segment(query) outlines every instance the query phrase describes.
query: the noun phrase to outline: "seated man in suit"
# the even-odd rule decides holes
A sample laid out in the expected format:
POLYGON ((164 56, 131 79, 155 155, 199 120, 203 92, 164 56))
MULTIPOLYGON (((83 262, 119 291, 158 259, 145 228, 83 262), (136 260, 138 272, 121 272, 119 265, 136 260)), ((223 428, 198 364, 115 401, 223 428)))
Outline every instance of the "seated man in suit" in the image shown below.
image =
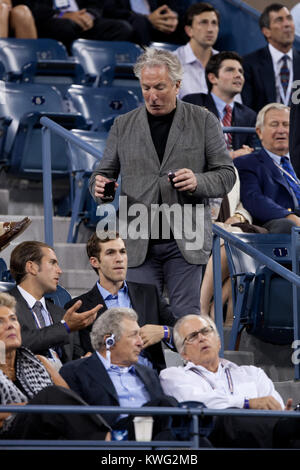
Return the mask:
POLYGON ((264 47, 249 54, 244 57, 245 83, 242 94, 243 103, 253 109, 257 112, 268 103, 276 102, 283 103, 286 105, 290 105, 291 93, 293 80, 300 76, 300 52, 293 48, 293 44, 295 36, 295 28, 293 18, 289 10, 282 4, 273 3, 265 8, 260 17, 259 22, 260 28, 268 44, 264 47))
POLYGON ((288 107, 279 103, 269 103, 257 115, 256 130, 262 144, 262 149, 249 155, 241 156, 233 161, 238 170, 241 184, 240 190, 243 206, 249 211, 253 218, 253 222, 264 227, 271 233, 290 233, 292 226, 300 226, 299 208, 300 200, 300 183, 289 160, 289 121, 290 111, 288 107))
MULTIPOLYGON (((209 94, 199 93, 190 94, 183 97, 183 101, 206 107, 209 111, 213 112, 224 126, 255 127, 256 117, 256 113, 246 106, 237 102, 234 102, 234 98, 241 92, 244 84, 244 73, 242 63, 242 59, 236 52, 224 51, 212 56, 207 64, 205 72, 209 94)), ((252 152, 255 144, 255 134, 225 134, 225 138, 232 158, 252 152)))
MULTIPOLYGON (((91 265, 97 274, 99 279, 92 289, 67 303, 64 308, 69 308, 79 300, 83 303, 77 312, 89 310, 102 303, 102 307, 98 312, 98 316, 110 307, 116 306, 123 307, 132 307, 139 313, 140 332, 145 350, 140 358, 141 362, 147 365, 151 364, 160 371, 165 365, 161 340, 168 341, 171 336, 170 327, 174 325, 175 319, 167 302, 159 296, 156 286, 149 284, 145 284, 126 281, 127 267, 127 252, 122 238, 115 232, 98 232, 93 234, 87 242, 87 253, 91 265)), ((79 332, 81 346, 85 353, 93 351, 90 339, 91 325, 79 332)))
POLYGON ((23 345, 36 354, 45 355, 58 367, 63 363, 81 356, 82 352, 79 347, 77 335, 73 333, 87 326, 95 320, 97 311, 102 305, 96 305, 89 311, 80 314, 76 313, 82 302, 77 302, 67 311, 45 299, 44 295, 55 291, 62 273, 55 253, 51 247, 44 243, 36 241, 26 241, 16 246, 11 254, 10 263, 10 271, 17 284, 9 293, 17 300, 16 310, 21 329, 23 345))
MULTIPOLYGON (((60 373, 73 391, 76 391, 89 405, 108 406, 138 407, 145 406, 177 406, 177 401, 164 395, 156 372, 138 363, 138 358, 143 346, 137 314, 133 309, 129 308, 114 307, 107 310, 94 323, 91 334, 91 340, 95 352, 89 357, 70 362, 62 367, 60 373)), ((106 414, 104 419, 115 429, 128 430, 129 438, 133 438, 132 416, 122 416, 115 414, 106 414)), ((154 420, 154 437, 166 424, 167 420, 162 417, 156 416, 154 420)))

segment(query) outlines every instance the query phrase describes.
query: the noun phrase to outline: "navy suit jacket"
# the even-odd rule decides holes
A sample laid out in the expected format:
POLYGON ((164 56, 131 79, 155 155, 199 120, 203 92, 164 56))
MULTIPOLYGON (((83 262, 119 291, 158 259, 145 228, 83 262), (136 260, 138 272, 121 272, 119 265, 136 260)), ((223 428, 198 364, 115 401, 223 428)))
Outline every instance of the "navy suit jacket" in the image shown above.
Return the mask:
MULTIPOLYGON (((115 388, 106 370, 95 351, 92 356, 74 361, 65 365, 60 369, 60 373, 69 385, 71 389, 81 396, 89 405, 106 406, 120 406, 118 396, 115 388)), ((163 391, 157 374, 155 371, 140 364, 135 364, 136 373, 144 384, 149 394, 151 401, 165 396, 163 391)), ((104 419, 112 426, 118 416, 115 414, 105 414, 104 419)), ((174 399, 174 406, 177 404, 174 399)))
POLYGON ((264 149, 260 151, 234 159, 234 164, 238 170, 240 181, 240 193, 243 206, 249 211, 253 218, 253 222, 261 225, 271 220, 286 217, 291 212, 287 209, 296 210, 295 199, 284 176, 264 149))
MULTIPOLYGON (((128 290, 133 309, 138 313, 138 322, 140 327, 146 324, 165 325, 170 327, 174 326, 176 320, 171 311, 170 307, 164 299, 160 298, 157 289, 154 285, 131 282, 127 281, 128 290)), ((82 304, 78 311, 79 312, 90 310, 100 303, 104 306, 98 311, 97 318, 108 309, 96 283, 91 290, 69 301, 65 306, 66 310, 73 305, 76 301, 81 300, 82 304)), ((161 342, 159 342, 147 348, 147 355, 155 367, 159 370, 165 368, 165 362, 161 342)), ((91 325, 79 332, 80 342, 82 349, 86 353, 93 350, 90 339, 90 332, 93 326, 91 325)))
MULTIPOLYGON (((271 55, 267 46, 243 57, 243 64, 245 76, 245 83, 242 92, 243 103, 258 113, 262 107, 271 102, 276 102, 276 96, 275 77, 271 55)), ((300 52, 293 48, 293 66, 294 80, 300 77, 300 52)))
MULTIPOLYGON (((251 127, 255 128, 256 120, 256 114, 253 110, 242 104, 238 103, 234 103, 232 118, 232 126, 247 127, 251 127)), ((211 94, 196 93, 194 94, 185 95, 182 100, 193 104, 206 107, 210 111, 215 114, 219 120, 219 115, 215 103, 211 94)), ((243 146, 241 145, 247 145, 254 148, 256 144, 256 134, 242 134, 232 133, 232 146, 235 151, 243 146)))
MULTIPOLYGON (((289 137, 290 141, 289 145, 291 162, 296 173, 299 179, 300 177, 300 131, 299 133, 300 125, 300 104, 293 104, 293 102, 291 106, 290 121, 290 132, 289 137)), ((299 75, 296 79, 300 79, 299 75)), ((299 92, 298 94, 298 100, 299 98, 299 92)))

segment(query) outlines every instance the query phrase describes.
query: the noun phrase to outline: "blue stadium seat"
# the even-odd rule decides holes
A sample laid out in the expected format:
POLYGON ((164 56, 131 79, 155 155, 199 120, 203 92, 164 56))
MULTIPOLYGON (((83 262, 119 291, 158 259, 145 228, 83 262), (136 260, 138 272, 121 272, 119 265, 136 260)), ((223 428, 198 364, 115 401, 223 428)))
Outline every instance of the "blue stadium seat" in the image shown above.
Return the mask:
MULTIPOLYGON (((71 130, 73 134, 99 151, 99 158, 95 158, 87 152, 69 142, 69 154, 72 167, 71 170, 75 178, 74 183, 74 188, 73 192, 74 196, 72 204, 72 215, 69 229, 68 242, 72 243, 76 242, 79 225, 82 221, 89 227, 95 229, 100 217, 96 215, 97 209, 97 205, 90 195, 88 188, 88 180, 101 159, 105 147, 108 134, 107 132, 96 132, 80 130, 71 130)), ((118 203, 120 191, 120 179, 118 180, 119 186, 115 195, 114 201, 111 202, 117 212, 118 208, 118 203)))
POLYGON ((13 280, 12 282, 6 281, 0 281, 0 292, 6 292, 10 291, 14 286, 15 288, 15 283, 13 280))
POLYGON ((116 116, 123 114, 138 107, 140 103, 138 97, 133 92, 122 87, 106 87, 94 88, 77 85, 71 85, 66 96, 72 103, 77 112, 81 113, 87 121, 90 121, 91 126, 91 130, 108 131, 113 123, 116 116))
POLYGON ((81 84, 89 84, 82 66, 73 58, 69 57, 65 47, 63 44, 53 39, 23 39, 7 38, 5 39, 0 39, 0 61, 3 67, 1 77, 6 81, 34 83, 43 83, 56 86, 64 96, 67 89, 72 83, 81 84))
POLYGON ((142 102, 143 98, 140 89, 139 82, 133 74, 133 66, 143 51, 141 47, 132 43, 124 41, 101 41, 78 39, 72 43, 72 53, 83 67, 88 77, 92 80, 96 77, 96 84, 99 86, 112 86, 110 85, 123 86, 135 90, 142 102))
POLYGON ((151 42, 150 47, 154 47, 152 48, 167 50, 171 52, 175 51, 181 45, 177 44, 166 43, 158 42, 151 42))
MULTIPOLYGON (((78 113, 65 113, 63 101, 59 92, 53 87, 38 84, 12 83, 7 83, 0 89, 0 149, 2 149, 2 166, 17 177, 24 177, 34 179, 39 179, 42 171, 41 144, 41 126, 39 121, 42 116, 47 116, 60 124, 67 129, 88 127, 85 119, 78 113)), ((53 175, 59 176, 68 174, 68 160, 66 154, 66 143, 61 137, 53 135, 51 139, 52 159, 52 171, 53 175)))
POLYGON ((71 300, 72 298, 69 292, 63 287, 59 285, 58 284, 56 291, 45 295, 45 298, 52 300, 54 304, 55 304, 63 308, 65 304, 71 300))
MULTIPOLYGON (((225 246, 232 285, 234 312, 234 318, 229 343, 229 349, 236 349, 238 337, 243 328, 246 327, 247 332, 266 342, 277 344, 290 344, 293 340, 293 325, 292 284, 261 264, 256 260, 229 243, 225 241, 225 246)), ((292 260, 291 247, 291 236, 287 234, 233 234, 240 239, 260 251, 275 261, 289 268, 292 260)))

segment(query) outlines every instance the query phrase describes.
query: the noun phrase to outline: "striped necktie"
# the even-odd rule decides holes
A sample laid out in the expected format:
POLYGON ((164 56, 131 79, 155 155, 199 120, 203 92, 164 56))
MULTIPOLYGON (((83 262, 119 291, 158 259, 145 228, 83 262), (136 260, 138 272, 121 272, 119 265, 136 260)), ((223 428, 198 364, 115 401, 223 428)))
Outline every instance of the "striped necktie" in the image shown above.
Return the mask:
POLYGON ((280 79, 282 87, 284 94, 285 97, 286 95, 289 83, 290 73, 289 69, 287 65, 288 56, 286 55, 285 55, 281 58, 282 64, 282 66, 279 73, 280 75, 280 79))
POLYGON ((289 176, 285 173, 283 173, 290 187, 294 193, 297 199, 299 205, 300 207, 300 184, 298 179, 292 166, 288 157, 284 156, 282 157, 281 158, 281 164, 282 168, 291 176, 289 176))
MULTIPOLYGON (((232 110, 231 106, 227 104, 224 108, 224 112, 225 112, 224 116, 222 120, 222 123, 224 127, 230 127, 232 122, 232 110)), ((227 148, 230 149, 232 148, 232 134, 230 133, 226 133, 225 139, 226 137, 227 148)))
POLYGON ((44 317, 42 313, 43 306, 41 302, 37 300, 32 308, 33 312, 35 313, 39 323, 41 329, 42 328, 46 326, 46 323, 44 317))

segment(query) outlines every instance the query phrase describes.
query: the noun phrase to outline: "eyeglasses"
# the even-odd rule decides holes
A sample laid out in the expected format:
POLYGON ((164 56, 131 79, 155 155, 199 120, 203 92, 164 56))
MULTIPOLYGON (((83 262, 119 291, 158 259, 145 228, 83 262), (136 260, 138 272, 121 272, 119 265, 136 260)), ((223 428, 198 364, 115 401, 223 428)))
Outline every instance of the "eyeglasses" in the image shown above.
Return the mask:
POLYGON ((212 326, 208 326, 193 332, 187 335, 183 342, 183 346, 186 342, 187 344, 191 344, 194 342, 198 339, 198 335, 200 334, 203 336, 207 336, 214 330, 212 326))

